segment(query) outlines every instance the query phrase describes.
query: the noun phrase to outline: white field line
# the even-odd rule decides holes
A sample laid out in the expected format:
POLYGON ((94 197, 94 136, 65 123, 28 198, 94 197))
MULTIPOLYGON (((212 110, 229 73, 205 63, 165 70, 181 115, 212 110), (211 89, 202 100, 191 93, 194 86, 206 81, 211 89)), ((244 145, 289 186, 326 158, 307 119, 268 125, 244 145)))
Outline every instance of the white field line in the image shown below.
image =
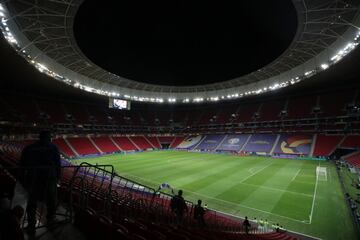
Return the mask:
MULTIPOLYGON (((300 220, 284 216, 266 211, 254 208, 241 204, 234 203, 232 202, 217 198, 208 196, 200 193, 194 192, 184 189, 182 189, 186 192, 193 193, 191 194, 201 196, 205 198, 223 202, 234 206, 238 206, 252 210, 264 213, 282 218, 294 221, 305 224, 311 224, 311 220, 310 223, 306 220, 300 220)), ((146 179, 130 174, 124 174, 125 176, 129 176, 142 180, 159 185, 162 183, 155 182, 147 179, 146 179)), ((273 164, 274 163, 271 163, 260 169, 253 174, 243 179, 240 183, 244 184, 243 182, 266 168, 273 164)))
MULTIPOLYGON (((292 230, 286 229, 287 232, 295 233, 296 234, 310 238, 318 240, 322 240, 323 239, 313 236, 298 232, 292 230)), ((243 217, 228 213, 217 210, 216 211, 225 215, 231 216, 237 218, 237 219, 241 218, 239 219, 244 219, 243 217)), ((251 219, 250 221, 252 221, 251 219)))
POLYGON ((207 195, 202 194, 194 192, 193 192, 186 190, 186 192, 189 192, 195 195, 201 196, 208 199, 211 199, 223 202, 234 206, 238 206, 252 210, 253 210, 264 213, 275 216, 283 218, 294 221, 299 222, 305 224, 309 224, 307 220, 303 220, 303 221, 296 219, 280 215, 266 211, 254 208, 241 204, 234 203, 232 202, 217 198, 207 196, 207 195))
POLYGON ((271 163, 256 171, 250 175, 240 181, 239 183, 242 183, 251 177, 262 171, 266 168, 273 164, 273 162, 271 162, 271 163))
MULTIPOLYGON (((286 190, 275 188, 264 186, 253 184, 244 183, 240 183, 240 184, 245 185, 252 186, 260 188, 270 189, 271 190, 283 192, 287 192, 292 194, 301 195, 308 197, 313 197, 313 195, 296 192, 286 190)), ((160 182, 156 182, 151 180, 139 177, 131 174, 126 174, 126 173, 122 175, 132 177, 135 179, 138 179, 149 182, 150 183, 155 184, 160 186, 161 183, 160 182)), ((193 192, 190 193, 197 194, 199 193, 193 192)), ((187 192, 189 192, 188 190, 187 192)))
POLYGON ((300 195, 308 197, 313 197, 313 195, 302 193, 290 191, 282 189, 274 188, 266 186, 259 185, 253 184, 243 183, 239 183, 241 184, 250 186, 254 186, 255 187, 267 189, 276 191, 285 192, 293 194, 300 195))
MULTIPOLYGON (((290 220, 298 222, 305 224, 310 224, 307 220, 303 220, 303 221, 296 219, 284 216, 266 211, 254 208, 241 204, 234 203, 232 202, 217 198, 208 196, 200 193, 194 192, 184 189, 183 190, 184 192, 193 193, 191 194, 201 196, 207 199, 210 199, 223 202, 234 206, 238 206, 252 210, 264 213, 275 216, 290 220)), ((131 176, 138 179, 142 180, 159 185, 161 184, 157 182, 156 182, 146 179, 133 175, 129 174, 123 174, 126 176, 131 176)), ((264 169, 272 164, 272 163, 257 171, 258 172, 262 171, 264 169)), ((256 174, 256 173, 249 176, 243 180, 241 181, 244 181, 250 177, 256 174)), ((243 184, 245 183, 239 182, 243 184)))
MULTIPOLYGON (((311 225, 313 213, 315 203, 317 188, 318 182, 318 178, 316 175, 316 180, 314 192, 313 197, 311 212, 309 216, 309 222, 311 225)), ((320 163, 319 161, 319 165, 320 167, 320 163)))
POLYGON ((291 182, 294 181, 301 170, 300 168, 292 179, 291 182))

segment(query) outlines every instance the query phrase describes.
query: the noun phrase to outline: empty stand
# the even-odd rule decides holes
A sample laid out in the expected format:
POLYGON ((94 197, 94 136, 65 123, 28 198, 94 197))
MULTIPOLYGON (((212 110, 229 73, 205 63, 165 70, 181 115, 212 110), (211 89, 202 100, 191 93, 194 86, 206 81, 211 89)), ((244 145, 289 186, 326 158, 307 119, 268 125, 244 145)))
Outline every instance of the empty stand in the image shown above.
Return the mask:
POLYGON ((67 140, 76 151, 78 153, 81 155, 97 154, 99 152, 89 139, 85 137, 81 137, 77 138, 67 138, 67 140))
POLYGON ((108 114, 104 111, 105 109, 98 106, 92 106, 88 108, 89 116, 90 114, 90 119, 94 122, 98 124, 108 124, 109 122, 108 114))
POLYGON ((201 150, 205 150, 212 151, 216 149, 222 142, 225 136, 226 135, 206 135, 204 139, 202 140, 200 144, 196 146, 196 149, 201 150))
POLYGON ((326 135, 321 134, 317 135, 314 149, 313 156, 329 156, 336 148, 336 147, 340 142, 343 138, 343 136, 339 135, 326 135))
POLYGON ((341 116, 346 115, 346 105, 351 103, 353 101, 355 94, 355 92, 350 90, 351 91, 340 91, 336 92, 336 98, 334 93, 329 93, 320 95, 320 97, 319 106, 321 111, 319 115, 320 117, 324 117, 341 116))
POLYGON ((104 137, 92 137, 92 139, 96 145, 102 152, 106 153, 117 152, 121 150, 111 141, 111 140, 108 136, 104 137))
POLYGON ((71 157, 72 157, 76 156, 76 152, 75 154, 74 152, 65 141, 63 138, 57 138, 52 140, 55 145, 57 145, 57 146, 61 152, 63 152, 66 156, 71 157))
POLYGON ((248 104, 240 105, 237 115, 236 122, 251 122, 255 120, 254 118, 255 114, 258 110, 260 105, 259 103, 252 103, 248 104))
POLYGON ((132 151, 139 150, 129 139, 128 137, 112 137, 114 141, 121 149, 121 150, 126 151, 132 151))
POLYGON ((340 147, 345 148, 347 148, 360 149, 360 135, 348 135, 350 136, 346 136, 344 140, 341 144, 340 147))
POLYGON ((279 120, 280 118, 280 113, 283 109, 284 110, 285 101, 282 99, 281 100, 271 101, 264 102, 261 107, 261 109, 259 112, 259 121, 268 121, 279 120))
POLYGON ((53 102, 49 102, 44 100, 40 100, 39 102, 38 100, 39 107, 42 113, 46 114, 49 118, 48 119, 49 122, 54 123, 64 123, 68 122, 66 119, 66 115, 63 108, 63 105, 59 103, 53 102))
POLYGON ((175 137, 173 136, 158 136, 157 138, 160 143, 170 144, 174 141, 175 137))
POLYGON ((144 138, 146 137, 140 136, 136 136, 134 137, 130 137, 131 141, 141 150, 143 150, 153 148, 153 146, 144 138))
POLYGON ((248 140, 249 136, 248 134, 244 134, 240 135, 240 134, 238 135, 226 135, 225 139, 224 139, 218 147, 217 150, 222 151, 226 151, 237 152, 241 150, 243 146, 246 142, 248 140))
POLYGON ((25 99, 18 98, 15 96, 7 96, 6 100, 3 100, 3 104, 8 106, 6 107, 8 107, 10 111, 14 113, 13 115, 18 117, 17 118, 20 120, 24 122, 31 123, 36 123, 40 121, 40 114, 39 109, 36 102, 32 99, 28 99, 24 100, 25 99))
POLYGON ((288 107, 287 112, 287 116, 286 118, 290 119, 305 118, 309 118, 314 117, 313 113, 313 109, 316 105, 316 102, 317 96, 311 96, 291 98, 290 98, 288 107))
POLYGON ((186 138, 182 136, 178 136, 180 137, 175 137, 173 141, 171 142, 170 147, 171 148, 175 148, 186 138))
POLYGON ((235 119, 234 118, 233 116, 235 116, 236 108, 235 106, 224 106, 224 107, 220 109, 220 111, 216 116, 215 123, 218 124, 223 124, 231 122, 235 119))
POLYGON ((90 118, 86 105, 79 103, 71 103, 73 104, 68 104, 65 106, 65 110, 67 114, 71 115, 72 120, 76 123, 82 124, 89 123, 90 123, 90 118))
POLYGON ((161 147, 161 145, 157 137, 146 137, 146 138, 152 145, 153 146, 156 148, 160 149, 161 147))
POLYGON ((243 151, 248 152, 266 153, 270 153, 275 143, 275 141, 277 137, 277 135, 269 134, 252 134, 250 138, 246 144, 243 149, 243 151))

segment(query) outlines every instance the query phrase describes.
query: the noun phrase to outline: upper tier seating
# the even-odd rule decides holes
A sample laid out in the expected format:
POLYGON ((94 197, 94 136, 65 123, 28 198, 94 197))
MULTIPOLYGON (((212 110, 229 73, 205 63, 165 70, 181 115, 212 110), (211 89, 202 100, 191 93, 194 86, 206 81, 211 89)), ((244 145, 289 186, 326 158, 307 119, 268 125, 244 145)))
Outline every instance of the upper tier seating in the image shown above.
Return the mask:
POLYGON ((87 110, 86 105, 77 103, 71 103, 73 104, 68 104, 65 106, 65 110, 68 115, 71 116, 72 121, 76 123, 81 124, 90 123, 90 116, 87 110))
POLYGON ((348 91, 339 91, 336 93, 336 97, 335 98, 333 93, 329 93, 320 95, 319 108, 320 106, 320 114, 318 114, 322 117, 326 117, 341 116, 346 115, 346 105, 352 103, 354 99, 355 94, 356 93, 352 90, 348 91))
POLYGON ((280 113, 283 109, 284 110, 285 101, 283 100, 278 100, 274 101, 269 101, 262 104, 261 109, 259 113, 259 121, 266 121, 279 120, 280 118, 280 113))
POLYGON ((38 103, 40 110, 40 111, 48 116, 48 121, 52 123, 65 123, 69 121, 67 120, 66 119, 66 114, 65 114, 63 105, 59 103, 54 102, 50 102, 43 100, 39 100, 38 103))
POLYGON ((350 136, 346 136, 344 140, 341 144, 340 147, 345 148, 353 148, 360 149, 360 135, 348 135, 350 136))
POLYGON ((107 110, 98 106, 92 106, 87 108, 90 116, 90 120, 91 120, 97 124, 103 125, 108 124, 109 124, 110 120, 107 112, 103 110, 107 110))
POLYGON ((292 119, 311 118, 315 116, 312 113, 316 103, 317 96, 312 96, 298 97, 294 98, 290 98, 289 100, 286 119, 292 119))
POLYGON ((255 114, 258 110, 260 105, 259 103, 250 103, 252 104, 240 105, 237 112, 236 113, 236 122, 251 122, 255 120, 254 118, 255 114))

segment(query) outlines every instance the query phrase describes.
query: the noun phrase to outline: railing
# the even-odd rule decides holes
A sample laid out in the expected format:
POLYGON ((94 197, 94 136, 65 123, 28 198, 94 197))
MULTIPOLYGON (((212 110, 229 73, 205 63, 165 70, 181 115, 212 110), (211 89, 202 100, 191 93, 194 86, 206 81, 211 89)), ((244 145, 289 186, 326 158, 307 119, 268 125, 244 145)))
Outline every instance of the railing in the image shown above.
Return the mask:
MULTIPOLYGON (((61 204, 58 208, 57 215, 61 217, 62 222, 72 222, 76 216, 78 210, 91 208, 99 214, 111 218, 114 222, 123 218, 167 224, 178 224, 178 220, 171 210, 170 203, 172 196, 168 194, 160 192, 152 188, 118 175, 114 171, 113 165, 93 165, 86 163, 81 163, 80 165, 74 166, 69 164, 61 167, 61 178, 58 186, 59 200, 61 204)), ((7 196, 13 200, 13 192, 16 184, 19 183, 28 191, 33 191, 39 188, 39 183, 38 179, 44 180, 40 188, 47 189, 50 182, 45 180, 44 173, 54 170, 47 167, 26 168, 18 167, 0 167, 1 176, 5 175, 13 184, 7 184, 8 189, 0 189, 1 192, 7 192, 7 196), (28 179, 29 171, 32 181, 28 179)), ((206 223, 208 227, 214 230, 219 229, 230 231, 240 231, 240 222, 228 219, 224 216, 218 215, 214 210, 207 210, 205 216, 206 223)), ((198 225, 193 217, 193 202, 186 201, 189 210, 185 213, 181 224, 189 227, 198 225)), ((37 211, 37 221, 36 228, 40 228, 46 226, 45 216, 46 212, 44 204, 39 204, 37 211)), ((19 202, 27 208, 26 199, 18 199, 12 203, 19 202)), ((27 227, 28 219, 26 214, 22 226, 27 227)), ((2 180, 3 183, 7 182, 2 180)))

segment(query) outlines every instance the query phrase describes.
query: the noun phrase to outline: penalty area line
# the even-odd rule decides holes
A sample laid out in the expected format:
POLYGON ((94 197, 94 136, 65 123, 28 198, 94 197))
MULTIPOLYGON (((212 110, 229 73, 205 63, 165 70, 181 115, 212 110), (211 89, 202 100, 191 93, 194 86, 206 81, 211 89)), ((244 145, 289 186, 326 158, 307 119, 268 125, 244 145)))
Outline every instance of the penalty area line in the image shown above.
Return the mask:
POLYGON ((271 163, 254 172, 250 175, 241 180, 239 183, 242 183, 253 176, 262 171, 266 168, 273 164, 273 162, 271 162, 271 163))
MULTIPOLYGON (((318 181, 318 177, 316 176, 315 188, 314 191, 312 205, 311 211, 309 217, 309 222, 311 225, 312 219, 314 208, 315 202, 317 189, 318 181)), ((319 165, 320 167, 320 163, 319 161, 319 165)))
POLYGON ((291 182, 295 180, 301 170, 300 168, 292 179, 291 182))

